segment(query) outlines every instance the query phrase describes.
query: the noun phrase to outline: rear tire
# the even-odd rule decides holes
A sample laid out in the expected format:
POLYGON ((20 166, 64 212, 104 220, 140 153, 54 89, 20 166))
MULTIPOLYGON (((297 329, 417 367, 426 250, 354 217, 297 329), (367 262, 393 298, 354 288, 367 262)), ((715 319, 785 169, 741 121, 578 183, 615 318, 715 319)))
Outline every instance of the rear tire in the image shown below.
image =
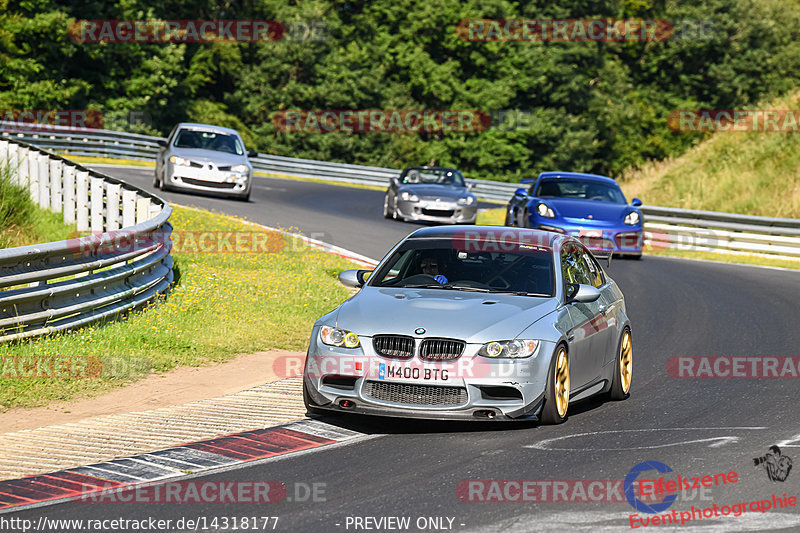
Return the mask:
POLYGON ((615 401, 627 399, 630 395, 630 389, 632 378, 632 345, 630 331, 626 326, 620 339, 616 354, 611 388, 608 394, 608 398, 615 401))
POLYGON ((564 345, 559 345, 553 355, 548 373, 544 404, 541 415, 541 419, 544 424, 549 424, 553 425, 562 423, 566 420, 569 401, 570 388, 569 369, 569 362, 564 345))

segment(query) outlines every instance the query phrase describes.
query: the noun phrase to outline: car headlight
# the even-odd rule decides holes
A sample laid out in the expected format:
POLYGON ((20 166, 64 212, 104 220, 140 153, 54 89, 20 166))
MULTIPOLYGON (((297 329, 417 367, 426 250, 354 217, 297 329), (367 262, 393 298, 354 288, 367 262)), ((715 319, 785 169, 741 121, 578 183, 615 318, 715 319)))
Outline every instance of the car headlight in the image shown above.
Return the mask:
POLYGON ((537 213, 541 216, 547 218, 555 218, 553 210, 544 203, 539 203, 537 206, 537 213))
POLYGON ((473 196, 467 196, 465 197, 459 198, 457 202, 460 205, 468 205, 466 206, 473 205, 475 202, 475 197, 473 196))
POLYGON ((249 171, 249 167, 247 165, 241 164, 239 165, 235 165, 231 167, 231 171, 234 172, 240 172, 240 173, 249 171))
POLYGON ((411 201, 415 202, 419 201, 419 197, 417 195, 410 193, 407 191, 403 191, 400 196, 402 201, 411 201))
POLYGON ((345 330, 328 326, 322 326, 320 330, 320 338, 324 344, 340 347, 353 348, 360 346, 360 341, 358 337, 355 333, 345 330))
POLYGON ((169 162, 170 162, 176 165, 183 166, 190 166, 191 162, 187 159, 185 159, 181 157, 173 155, 173 156, 169 157, 169 162))
POLYGON ((624 223, 627 225, 636 225, 640 222, 640 218, 639 213, 634 211, 629 213, 625 216, 624 223))
POLYGON ((522 358, 529 357, 535 354, 539 345, 539 341, 528 339, 513 339, 515 340, 494 341, 484 344, 479 351, 478 355, 491 358, 522 358))

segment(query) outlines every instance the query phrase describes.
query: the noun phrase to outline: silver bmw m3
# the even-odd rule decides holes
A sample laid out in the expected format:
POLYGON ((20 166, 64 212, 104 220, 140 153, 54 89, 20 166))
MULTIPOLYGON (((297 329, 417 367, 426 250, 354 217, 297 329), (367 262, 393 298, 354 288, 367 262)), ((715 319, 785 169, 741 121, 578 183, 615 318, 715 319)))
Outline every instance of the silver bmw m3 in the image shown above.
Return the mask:
POLYGON ((343 412, 402 417, 483 420, 539 420, 547 424, 565 421, 570 403, 597 395, 618 401, 629 396, 632 366, 631 326, 621 291, 588 250, 576 238, 551 232, 492 226, 457 227, 441 226, 418 229, 396 245, 373 270, 347 270, 338 275, 342 284, 361 289, 333 311, 318 319, 313 328, 304 370, 303 391, 306 408, 312 414, 343 412))

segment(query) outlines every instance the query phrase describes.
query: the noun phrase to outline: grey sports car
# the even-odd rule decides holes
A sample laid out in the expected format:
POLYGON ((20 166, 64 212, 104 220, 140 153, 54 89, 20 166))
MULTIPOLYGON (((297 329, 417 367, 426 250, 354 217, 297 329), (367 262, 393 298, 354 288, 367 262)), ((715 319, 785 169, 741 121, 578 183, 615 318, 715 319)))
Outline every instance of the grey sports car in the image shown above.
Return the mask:
POLYGON ((459 170, 443 167, 420 166, 404 168, 399 178, 393 178, 385 194, 383 211, 384 217, 407 221, 422 221, 457 224, 474 224, 477 216, 477 197, 469 191, 471 187, 465 181, 463 175, 459 170))
POLYGON ((256 152, 246 152, 240 135, 233 129, 203 124, 181 123, 174 127, 166 141, 159 141, 160 149, 156 159, 154 186, 162 190, 181 189, 220 193, 249 201, 253 168, 248 158, 258 156, 256 152))
POLYGON ((588 250, 572 236, 537 230, 484 226, 464 228, 439 226, 419 229, 400 241, 373 270, 347 270, 338 275, 341 283, 361 290, 313 325, 304 371, 303 394, 309 413, 347 412, 386 416, 483 420, 535 420, 558 424, 566 419, 569 403, 599 394, 614 400, 628 398, 631 382, 632 358, 631 329, 622 292, 588 250))

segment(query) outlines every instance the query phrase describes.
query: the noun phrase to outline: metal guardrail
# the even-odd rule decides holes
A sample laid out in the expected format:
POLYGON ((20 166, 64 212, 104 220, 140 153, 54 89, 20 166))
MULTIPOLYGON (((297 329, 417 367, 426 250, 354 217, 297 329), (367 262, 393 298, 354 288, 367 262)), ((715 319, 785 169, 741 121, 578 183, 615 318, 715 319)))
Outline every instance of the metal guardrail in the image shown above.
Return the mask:
MULTIPOLYGON (((66 152, 72 155, 112 157, 154 161, 159 148, 157 142, 165 138, 107 130, 77 130, 59 126, 51 126, 37 130, 18 131, 19 124, 0 122, 0 128, 5 138, 17 139, 47 149, 66 152)), ((261 154, 250 160, 255 170, 278 176, 282 175, 321 179, 349 183, 387 187, 391 178, 399 175, 399 169, 346 164, 261 154)), ((483 180, 467 180, 474 185, 473 192, 484 199, 504 202, 508 200, 519 185, 511 183, 483 180)))
MULTIPOLYGON (((646 243, 654 247, 736 254, 744 254, 795 260, 800 259, 800 220, 775 218, 651 206, 642 206, 646 221, 646 243)), ((88 130, 81 132, 55 126, 39 132, 3 132, 5 136, 13 136, 33 144, 78 155, 100 155, 108 157, 153 160, 158 150, 157 141, 162 138, 107 130, 88 130)), ((400 170, 387 168, 337 163, 262 154, 250 159, 255 169, 272 175, 295 176, 386 187, 391 177, 399 175, 400 170)), ((474 184, 473 192, 484 199, 507 202, 520 184, 485 180, 467 180, 474 184)), ((0 122, 0 129, 19 126, 0 122)))
POLYGON ((173 280, 169 218, 173 209, 161 198, 111 177, 83 167, 32 145, 0 137, 0 169, 11 181, 27 189, 32 199, 41 207, 63 214, 64 223, 76 224, 78 232, 92 232, 86 236, 67 240, 0 250, 0 341, 19 339, 74 328, 143 306, 168 289, 173 280))

